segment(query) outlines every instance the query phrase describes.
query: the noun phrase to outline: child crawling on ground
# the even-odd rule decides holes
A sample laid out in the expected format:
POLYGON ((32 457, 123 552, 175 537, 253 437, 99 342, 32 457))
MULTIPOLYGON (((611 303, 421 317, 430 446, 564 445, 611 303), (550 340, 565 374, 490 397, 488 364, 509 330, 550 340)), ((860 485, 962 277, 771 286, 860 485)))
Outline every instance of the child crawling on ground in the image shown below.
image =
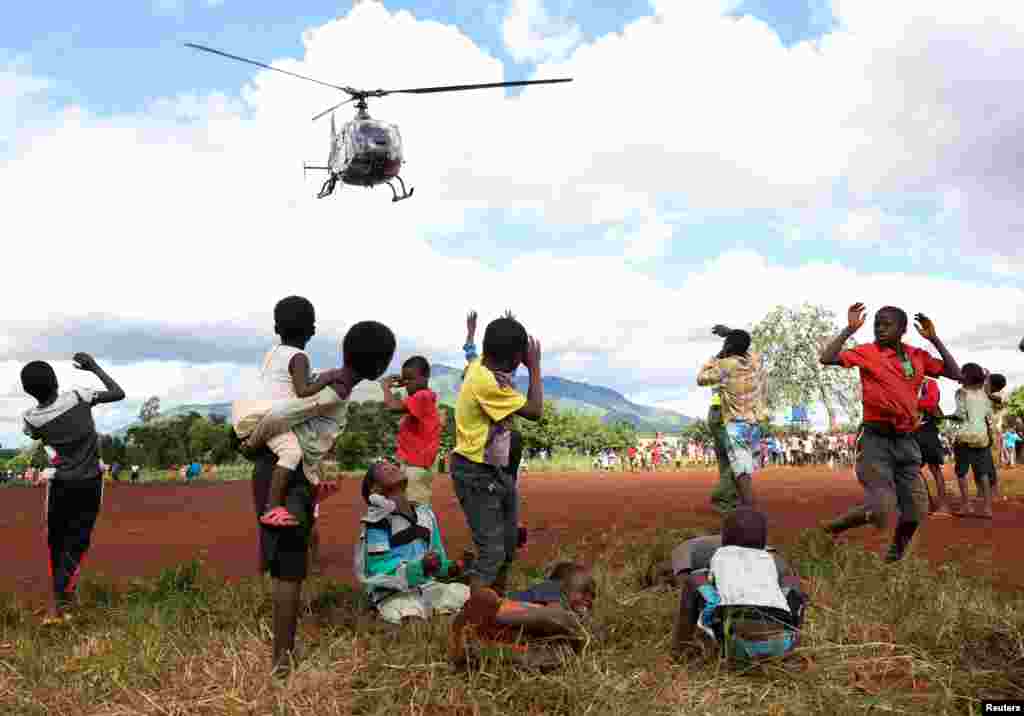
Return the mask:
POLYGON ((597 593, 596 583, 590 569, 578 563, 560 562, 553 567, 548 579, 521 592, 511 592, 503 599, 490 590, 484 590, 470 598, 453 622, 449 643, 449 657, 456 664, 466 663, 470 652, 479 653, 488 648, 504 652, 513 660, 527 666, 550 667, 562 663, 557 650, 558 642, 576 646, 584 635, 582 628, 589 620, 597 593), (554 639, 549 644, 524 642, 523 637, 554 639))

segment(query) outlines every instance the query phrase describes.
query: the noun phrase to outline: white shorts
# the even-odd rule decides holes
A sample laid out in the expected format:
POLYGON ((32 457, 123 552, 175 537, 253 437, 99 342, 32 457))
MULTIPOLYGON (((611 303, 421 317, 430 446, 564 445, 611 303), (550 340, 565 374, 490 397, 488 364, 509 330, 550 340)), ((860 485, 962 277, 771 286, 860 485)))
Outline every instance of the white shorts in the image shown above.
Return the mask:
POLYGON ((377 605, 378 613, 384 621, 394 624, 400 624, 403 618, 415 618, 429 620, 434 613, 443 614, 454 613, 460 610, 470 596, 470 588, 464 584, 454 583, 447 584, 435 582, 431 582, 418 589, 394 595, 377 605))

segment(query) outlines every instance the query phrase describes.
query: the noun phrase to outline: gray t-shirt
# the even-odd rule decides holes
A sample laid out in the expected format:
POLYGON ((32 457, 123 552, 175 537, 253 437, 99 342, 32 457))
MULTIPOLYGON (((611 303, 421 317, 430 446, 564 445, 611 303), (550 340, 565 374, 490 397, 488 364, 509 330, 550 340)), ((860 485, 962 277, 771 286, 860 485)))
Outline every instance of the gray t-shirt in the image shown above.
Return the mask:
POLYGON ((91 411, 95 395, 93 390, 78 388, 62 394, 49 406, 31 408, 23 414, 25 434, 55 450, 58 460, 53 480, 82 480, 95 478, 101 475, 99 455, 99 441, 91 411))

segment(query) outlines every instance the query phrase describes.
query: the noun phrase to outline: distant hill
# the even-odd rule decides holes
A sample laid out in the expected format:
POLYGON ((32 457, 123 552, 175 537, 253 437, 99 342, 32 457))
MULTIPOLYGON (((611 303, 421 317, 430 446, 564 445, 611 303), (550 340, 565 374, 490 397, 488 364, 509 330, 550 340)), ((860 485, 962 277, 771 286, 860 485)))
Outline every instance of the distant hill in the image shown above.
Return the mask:
MULTIPOLYGON (((604 422, 627 421, 641 432, 677 432, 694 420, 690 417, 668 410, 635 404, 613 389, 551 376, 543 378, 545 398, 554 401, 560 409, 569 409, 600 416, 604 422)), ((440 402, 454 406, 461 381, 462 370, 436 364, 432 368, 430 387, 438 394, 440 402)), ((183 404, 163 411, 159 419, 167 419, 195 412, 205 417, 216 416, 230 417, 231 403, 213 403, 209 404, 183 404)), ((358 402, 380 400, 383 394, 377 384, 364 382, 355 389, 352 399, 358 402)), ((525 393, 528 387, 528 376, 516 376, 516 387, 525 393)), ((123 437, 129 428, 136 425, 135 421, 113 432, 114 436, 123 437)))

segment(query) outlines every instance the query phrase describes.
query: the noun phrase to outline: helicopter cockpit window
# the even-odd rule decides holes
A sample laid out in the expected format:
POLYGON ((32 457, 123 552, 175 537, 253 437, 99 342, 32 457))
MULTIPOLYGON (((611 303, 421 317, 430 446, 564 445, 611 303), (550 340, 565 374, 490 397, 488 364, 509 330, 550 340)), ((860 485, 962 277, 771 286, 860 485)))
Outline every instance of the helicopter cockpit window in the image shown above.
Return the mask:
POLYGON ((350 148, 355 155, 370 152, 386 152, 390 155, 399 153, 401 149, 401 142, 396 131, 389 126, 370 122, 363 122, 355 126, 349 136, 350 148))

